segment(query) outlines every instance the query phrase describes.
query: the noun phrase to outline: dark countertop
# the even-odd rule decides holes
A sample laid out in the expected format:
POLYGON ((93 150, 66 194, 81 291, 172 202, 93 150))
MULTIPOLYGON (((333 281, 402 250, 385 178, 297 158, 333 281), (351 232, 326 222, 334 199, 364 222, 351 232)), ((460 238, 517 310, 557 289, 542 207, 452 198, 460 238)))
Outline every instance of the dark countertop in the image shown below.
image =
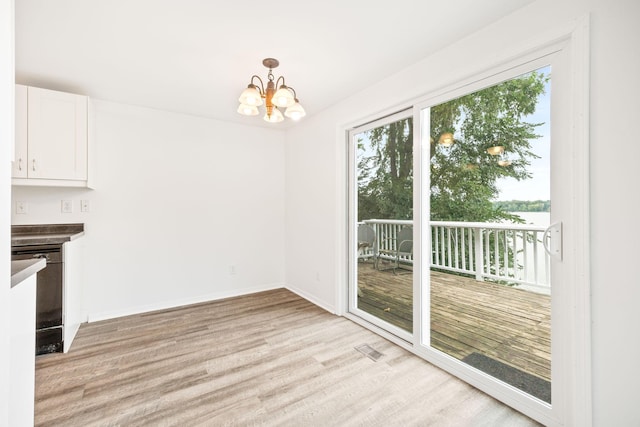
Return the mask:
POLYGON ((22 282, 29 277, 46 267, 46 260, 43 258, 36 259, 18 260, 11 262, 11 286, 12 288, 22 282))
POLYGON ((19 246, 54 244, 62 244, 73 240, 84 235, 84 224, 80 223, 74 224, 48 224, 26 225, 13 225, 12 230, 11 243, 12 247, 19 246))

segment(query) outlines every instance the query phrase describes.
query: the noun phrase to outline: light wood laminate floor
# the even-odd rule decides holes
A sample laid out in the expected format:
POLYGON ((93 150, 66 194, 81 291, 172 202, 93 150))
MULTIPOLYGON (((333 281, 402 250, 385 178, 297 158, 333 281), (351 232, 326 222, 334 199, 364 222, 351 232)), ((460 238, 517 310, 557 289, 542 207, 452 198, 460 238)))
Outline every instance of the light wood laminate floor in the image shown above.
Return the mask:
POLYGON ((36 426, 47 426, 317 426, 532 426, 535 422, 403 349, 348 320, 328 313, 287 290, 275 290, 235 298, 83 325, 69 353, 38 357, 36 364, 36 426), (353 348, 366 343, 385 355, 376 363, 353 348))

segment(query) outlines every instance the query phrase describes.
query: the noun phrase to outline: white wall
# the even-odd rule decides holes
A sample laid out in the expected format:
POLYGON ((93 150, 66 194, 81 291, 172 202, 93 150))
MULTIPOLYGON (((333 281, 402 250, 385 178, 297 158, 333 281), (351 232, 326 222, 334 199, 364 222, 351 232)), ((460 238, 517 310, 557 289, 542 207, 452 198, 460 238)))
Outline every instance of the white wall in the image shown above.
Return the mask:
POLYGON ((638 200, 636 163, 640 156, 635 120, 638 115, 640 62, 637 45, 640 35, 636 21, 640 14, 640 3, 633 0, 612 0, 571 1, 539 0, 529 6, 374 86, 303 122, 287 133, 287 209, 286 270, 287 284, 300 290, 333 310, 340 310, 339 287, 346 279, 344 275, 344 194, 345 142, 339 128, 394 107, 467 76, 471 69, 480 69, 516 46, 522 45, 552 28, 565 25, 587 13, 591 14, 591 248, 593 400, 593 420, 595 426, 624 425, 640 425, 640 409, 637 403, 636 383, 640 376, 640 343, 636 329, 640 322, 640 281, 633 267, 637 262, 637 242, 640 237, 636 223, 638 200), (299 249, 306 242, 313 242, 315 257, 309 257, 299 249), (319 268, 321 273, 319 282, 313 275, 319 268))
MULTIPOLYGON (((14 114, 13 82, 15 78, 14 65, 14 17, 13 0, 0 0, 0 243, 0 306, 0 325, 4 325, 0 330, 0 343, 9 343, 9 330, 8 326, 10 307, 9 299, 10 293, 10 179, 11 167, 10 158, 12 154, 10 148, 14 139, 13 132, 14 114)), ((0 356, 0 426, 8 425, 9 375, 9 351, 1 351, 0 356)))
POLYGON ((337 251, 340 249, 341 235, 336 232, 338 228, 336 210, 335 180, 341 176, 337 171, 335 147, 335 124, 311 118, 289 132, 286 157, 286 216, 287 232, 286 245, 287 287, 331 312, 336 312, 335 294, 338 282, 336 266, 337 251))
POLYGON ((16 200, 28 202, 28 214, 13 216, 13 224, 84 222, 86 233, 84 237, 87 285, 85 292, 86 310, 90 320, 94 320, 283 286, 284 282, 284 137, 283 131, 258 129, 207 119, 95 100, 95 190, 51 188, 13 187, 13 212, 16 200), (60 203, 64 199, 73 201, 73 214, 61 214, 60 203), (79 203, 85 199, 90 201, 90 213, 81 213, 79 203), (235 275, 229 271, 235 265, 235 275))
POLYGON ((640 340, 638 330, 640 323, 640 279, 637 273, 639 230, 636 226, 640 199, 637 186, 640 154, 637 121, 640 114, 638 103, 640 96, 640 55, 638 55, 640 2, 632 0, 611 2, 603 0, 594 9, 592 24, 591 147, 591 250, 593 345, 593 371, 594 419, 601 425, 640 425, 640 408, 635 390, 640 379, 640 340), (612 130, 617 134, 613 139, 612 130))

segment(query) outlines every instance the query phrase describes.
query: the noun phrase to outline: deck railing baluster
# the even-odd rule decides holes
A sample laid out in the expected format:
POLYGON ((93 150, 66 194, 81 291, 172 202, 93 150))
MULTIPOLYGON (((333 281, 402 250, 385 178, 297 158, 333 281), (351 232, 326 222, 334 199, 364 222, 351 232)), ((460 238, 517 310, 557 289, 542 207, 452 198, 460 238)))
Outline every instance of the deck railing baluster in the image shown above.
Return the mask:
POLYGON ((466 260, 466 255, 465 234, 465 228, 461 228, 460 242, 461 256, 462 269, 466 269, 468 268, 466 260))
POLYGON ((531 231, 531 242, 530 255, 533 259, 532 271, 533 279, 536 284, 540 283, 544 283, 545 278, 544 273, 541 269, 541 264, 542 260, 538 253, 539 244, 537 231, 531 231))
POLYGON ((458 245, 459 239, 459 228, 457 227, 455 228, 454 229, 453 235, 454 255, 454 264, 455 268, 460 269, 459 254, 459 249, 458 245))
POLYGON ((509 234, 508 230, 499 230, 498 232, 500 236, 500 241, 498 246, 501 247, 501 258, 499 261, 499 273, 497 274, 507 277, 513 277, 511 272, 510 265, 511 257, 509 256, 509 252, 512 248, 511 242, 509 240, 509 234))
POLYGON ((530 245, 527 244, 527 240, 530 236, 529 232, 522 231, 522 245, 523 249, 522 250, 524 262, 523 263, 523 267, 521 270, 523 276, 518 278, 521 279, 528 277, 530 272, 530 264, 531 263, 527 262, 529 253, 528 249, 530 245))

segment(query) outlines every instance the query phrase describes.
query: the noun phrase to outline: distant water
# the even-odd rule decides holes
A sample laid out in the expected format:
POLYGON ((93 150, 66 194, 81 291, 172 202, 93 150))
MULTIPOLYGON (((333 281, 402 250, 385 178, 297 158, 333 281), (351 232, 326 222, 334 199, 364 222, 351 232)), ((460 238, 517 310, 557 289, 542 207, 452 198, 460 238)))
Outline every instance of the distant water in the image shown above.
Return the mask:
POLYGON ((550 212, 511 212, 511 213, 519 216, 524 219, 526 224, 541 226, 545 226, 546 227, 550 225, 550 212))

